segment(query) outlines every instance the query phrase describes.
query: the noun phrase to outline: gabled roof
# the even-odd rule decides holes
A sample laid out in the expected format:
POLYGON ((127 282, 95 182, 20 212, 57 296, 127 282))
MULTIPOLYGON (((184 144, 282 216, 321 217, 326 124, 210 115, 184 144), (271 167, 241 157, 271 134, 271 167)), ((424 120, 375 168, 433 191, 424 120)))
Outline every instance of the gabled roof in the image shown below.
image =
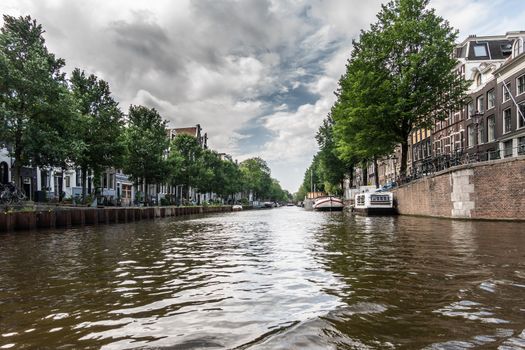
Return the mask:
POLYGON ((187 127, 185 128, 176 128, 172 129, 175 134, 177 135, 182 134, 186 134, 195 137, 198 135, 198 128, 196 127, 187 127))
POLYGON ((467 60, 500 60, 505 59, 509 57, 511 53, 512 41, 504 39, 505 40, 480 40, 472 41, 468 51, 467 60), (481 46, 485 48, 486 55, 476 55, 475 46, 481 46))
POLYGON ((493 60, 504 60, 510 56, 512 51, 512 46, 513 40, 505 35, 491 36, 482 36, 470 35, 462 42, 457 45, 455 51, 455 56, 458 58, 462 58, 468 61, 493 60))

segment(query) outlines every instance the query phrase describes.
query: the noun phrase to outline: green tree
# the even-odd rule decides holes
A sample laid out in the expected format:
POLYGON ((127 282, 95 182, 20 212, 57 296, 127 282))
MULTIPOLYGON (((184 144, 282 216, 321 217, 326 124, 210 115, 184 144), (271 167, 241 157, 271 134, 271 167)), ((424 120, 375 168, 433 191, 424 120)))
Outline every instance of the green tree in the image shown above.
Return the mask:
POLYGON ((270 169, 265 161, 258 157, 247 159, 240 163, 240 168, 242 175, 243 188, 245 192, 252 192, 255 199, 265 199, 269 195, 272 182, 270 169))
POLYGON ((221 188, 223 183, 222 162, 218 153, 208 149, 203 149, 199 157, 196 161, 196 166, 197 164, 195 186, 201 194, 210 192, 221 193, 223 192, 221 188))
MULTIPOLYGON (((456 74, 454 69, 458 62, 452 55, 457 35, 448 22, 436 15, 434 9, 427 9, 429 0, 396 0, 382 6, 376 23, 372 24, 370 30, 361 32, 359 41, 354 42, 352 55, 347 65, 347 71, 340 83, 338 113, 333 113, 341 151, 359 155, 363 152, 361 145, 345 145, 357 140, 364 144, 371 140, 376 140, 371 148, 382 144, 377 140, 384 140, 386 149, 392 149, 392 141, 401 145, 401 173, 405 174, 407 163, 408 138, 412 130, 419 128, 430 128, 436 120, 443 119, 451 112, 460 108, 465 103, 467 83, 456 74), (348 125, 338 126, 345 119, 351 120, 348 125), (345 140, 346 135, 352 136, 345 140)), ((372 151, 364 152, 375 156, 384 153, 382 149, 376 152, 372 151)))
POLYGON ((299 202, 304 200, 308 191, 306 190, 302 184, 301 184, 298 190, 298 191, 293 194, 293 199, 295 202, 299 202))
POLYGON ((278 180, 272 178, 271 180, 271 184, 269 194, 269 198, 271 201, 280 202, 287 202, 289 198, 289 194, 287 191, 283 190, 278 180))
POLYGON ((332 116, 329 114, 320 127, 316 136, 320 151, 318 152, 320 177, 324 183, 326 189, 331 193, 340 195, 342 193, 344 186, 344 180, 346 176, 352 168, 352 163, 355 158, 347 159, 339 156, 337 151, 333 128, 334 122, 332 116))
POLYGON ((88 171, 92 169, 97 186, 101 171, 108 167, 121 165, 125 150, 122 138, 124 122, 123 115, 116 102, 111 95, 108 83, 92 74, 88 76, 78 68, 73 71, 70 79, 72 92, 79 114, 80 112, 79 122, 75 124, 74 134, 79 146, 74 156, 74 163, 81 168, 82 186, 82 197, 86 198, 86 180, 88 171))
POLYGON ((44 29, 29 16, 16 18, 4 14, 4 25, 0 31, 0 126, 0 139, 10 145, 11 155, 14 159, 13 170, 13 177, 16 183, 20 185, 20 171, 23 166, 29 165, 52 166, 63 166, 70 155, 68 138, 69 132, 68 128, 74 115, 74 111, 70 107, 65 75, 61 71, 65 62, 48 51, 43 37, 44 29))
POLYGON ((237 163, 227 159, 222 161, 223 186, 219 189, 218 193, 224 198, 230 196, 233 204, 235 194, 241 192, 243 188, 242 179, 242 173, 237 163))
POLYGON ((316 154, 313 159, 310 165, 305 172, 303 179, 303 183, 302 183, 301 187, 305 194, 305 196, 307 192, 314 192, 312 191, 322 192, 325 190, 324 186, 324 182, 321 177, 320 164, 320 159, 319 154, 316 154))
POLYGON ((167 178, 169 169, 167 160, 165 156, 169 145, 169 139, 166 129, 166 122, 155 109, 151 109, 140 105, 132 105, 129 109, 129 123, 124 134, 124 143, 126 151, 124 165, 124 171, 137 183, 142 184, 146 202, 150 202, 146 195, 149 184, 158 184, 167 178))
POLYGON ((178 169, 174 172, 178 175, 172 179, 176 182, 171 182, 175 185, 183 185, 185 188, 185 196, 188 201, 189 199, 190 188, 200 185, 204 185, 199 179, 205 176, 211 176, 210 173, 204 174, 206 170, 202 158, 203 149, 196 138, 192 136, 184 134, 178 135, 172 140, 170 150, 170 159, 178 159, 177 165, 178 169))

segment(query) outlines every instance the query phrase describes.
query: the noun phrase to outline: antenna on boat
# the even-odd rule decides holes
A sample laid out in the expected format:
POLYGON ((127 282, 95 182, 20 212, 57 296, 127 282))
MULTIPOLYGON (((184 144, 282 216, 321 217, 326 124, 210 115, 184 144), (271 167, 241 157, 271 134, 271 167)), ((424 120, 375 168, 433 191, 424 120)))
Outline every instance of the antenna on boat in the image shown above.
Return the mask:
POLYGON ((313 192, 313 169, 310 169, 311 181, 311 192, 313 192))

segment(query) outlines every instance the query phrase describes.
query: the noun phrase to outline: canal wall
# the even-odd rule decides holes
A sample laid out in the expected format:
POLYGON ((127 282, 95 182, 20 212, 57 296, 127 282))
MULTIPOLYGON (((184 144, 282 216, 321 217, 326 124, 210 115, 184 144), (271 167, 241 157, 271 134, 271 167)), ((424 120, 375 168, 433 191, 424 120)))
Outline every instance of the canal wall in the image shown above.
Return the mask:
POLYGON ((401 186, 393 190, 399 214, 452 218, 473 219, 525 220, 525 156, 516 158, 490 161, 460 166, 437 173, 401 186))
POLYGON ((101 208, 64 208, 49 210, 0 212, 0 232, 9 232, 13 231, 43 229, 62 227, 66 228, 74 226, 93 225, 102 225, 124 223, 146 220, 157 218, 172 217, 188 215, 213 213, 228 212, 232 211, 232 206, 205 207, 201 206, 185 207, 123 207, 101 208))

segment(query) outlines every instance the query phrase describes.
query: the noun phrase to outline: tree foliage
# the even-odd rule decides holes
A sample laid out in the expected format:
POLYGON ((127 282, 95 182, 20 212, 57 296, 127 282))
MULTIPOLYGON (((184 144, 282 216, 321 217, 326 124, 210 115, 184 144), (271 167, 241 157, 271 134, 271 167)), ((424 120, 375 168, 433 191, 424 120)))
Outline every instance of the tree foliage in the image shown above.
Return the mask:
POLYGON ((82 177, 83 197, 86 195, 87 174, 93 171, 96 187, 101 172, 108 168, 122 168, 136 184, 141 184, 146 191, 149 184, 185 185, 187 195, 191 187, 202 193, 214 192, 224 199, 231 196, 232 200, 240 191, 251 192, 261 199, 286 201, 290 194, 283 190, 277 180, 271 178, 270 170, 266 162, 260 158, 252 158, 240 164, 213 151, 203 148, 196 138, 188 135, 179 135, 173 140, 169 139, 166 128, 167 123, 156 110, 137 105, 130 105, 127 122, 112 94, 107 82, 78 68, 74 70, 68 80, 62 70, 66 62, 48 51, 43 36, 45 30, 30 17, 18 17, 4 16, 4 25, 0 31, 0 140, 6 144, 14 160, 13 177, 18 183, 21 167, 26 166, 56 167, 64 169, 80 166, 82 177))
POLYGON ((202 159, 202 154, 204 151, 196 138, 192 136, 184 134, 178 135, 172 140, 170 148, 170 158, 173 164, 170 170, 172 174, 172 183, 186 186, 186 199, 189 199, 189 187, 196 187, 203 184, 202 176, 206 175, 205 165, 202 159))
POLYGON ((79 145, 74 153, 74 163, 82 169, 82 193, 85 198, 86 186, 86 178, 88 170, 93 170, 96 180, 103 169, 110 167, 121 165, 125 150, 122 138, 124 124, 123 115, 116 102, 111 95, 108 83, 92 74, 88 76, 85 72, 77 68, 73 72, 70 80, 72 94, 74 98, 76 107, 80 116, 74 127, 75 140, 79 145))
POLYGON ((338 151, 343 159, 355 157, 364 159, 382 156, 391 152, 396 144, 401 144, 402 157, 401 162, 401 172, 405 173, 407 162, 408 138, 412 130, 419 128, 430 128, 435 121, 446 117, 465 103, 465 93, 468 83, 460 78, 454 71, 457 61, 452 55, 457 34, 445 20, 435 14, 435 10, 427 8, 429 0, 396 0, 382 6, 376 23, 372 24, 370 30, 361 32, 359 40, 354 42, 352 55, 348 62, 345 75, 341 78, 337 92, 338 100, 331 112, 335 121, 334 132, 338 151))
POLYGON ((348 173, 352 168, 353 163, 356 162, 354 158, 347 158, 339 157, 334 137, 333 126, 334 122, 332 117, 329 114, 319 129, 316 138, 320 149, 317 156, 318 160, 317 170, 325 189, 330 193, 339 195, 342 194, 344 184, 344 180, 348 173))
POLYGON ((129 123, 124 134, 124 143, 126 151, 124 163, 124 170, 135 182, 140 183, 147 189, 147 184, 159 184, 168 176, 168 163, 165 156, 169 143, 166 128, 167 123, 156 110, 141 106, 130 105, 128 117, 129 123))
POLYGON ((258 157, 245 159, 240 165, 240 169, 242 174, 244 189, 247 192, 252 192, 254 197, 258 199, 264 199, 269 193, 271 185, 271 176, 270 169, 265 161, 258 157))
POLYGON ((11 154, 14 158, 14 180, 19 183, 20 168, 27 165, 52 166, 64 166, 69 155, 69 126, 74 115, 70 102, 64 73, 60 72, 66 62, 48 51, 43 36, 44 31, 41 26, 29 16, 16 18, 4 14, 4 25, 0 31, 0 126, 0 138, 10 146, 11 154))

